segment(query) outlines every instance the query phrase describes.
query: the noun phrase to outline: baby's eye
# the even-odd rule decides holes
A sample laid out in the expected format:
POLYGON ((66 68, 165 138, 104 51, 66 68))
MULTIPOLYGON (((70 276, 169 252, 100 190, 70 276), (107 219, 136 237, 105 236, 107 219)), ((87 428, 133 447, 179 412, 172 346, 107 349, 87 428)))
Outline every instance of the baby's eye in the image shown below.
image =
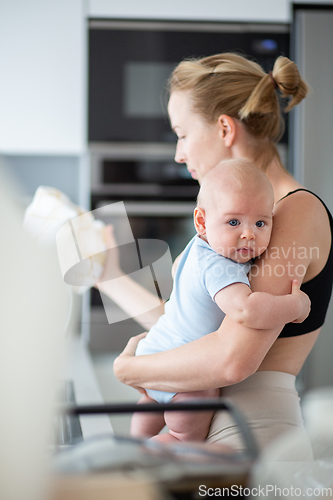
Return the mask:
POLYGON ((263 226, 264 228, 265 222, 263 221, 257 221, 256 223, 256 227, 262 228, 263 226))
POLYGON ((240 223, 237 219, 233 219, 229 221, 228 224, 234 227, 240 224, 240 223))

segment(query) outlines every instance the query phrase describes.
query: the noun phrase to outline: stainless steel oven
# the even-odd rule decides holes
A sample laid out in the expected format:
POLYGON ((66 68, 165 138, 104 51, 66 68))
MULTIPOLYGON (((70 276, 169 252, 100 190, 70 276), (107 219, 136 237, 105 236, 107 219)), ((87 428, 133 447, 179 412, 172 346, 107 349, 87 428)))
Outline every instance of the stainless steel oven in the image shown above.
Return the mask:
POLYGON ((186 166, 174 162, 175 144, 151 143, 129 143, 90 143, 91 172, 91 192, 93 205, 104 197, 113 199, 123 200, 123 198, 135 200, 192 200, 196 197, 198 189, 197 181, 193 180, 187 170, 186 166))

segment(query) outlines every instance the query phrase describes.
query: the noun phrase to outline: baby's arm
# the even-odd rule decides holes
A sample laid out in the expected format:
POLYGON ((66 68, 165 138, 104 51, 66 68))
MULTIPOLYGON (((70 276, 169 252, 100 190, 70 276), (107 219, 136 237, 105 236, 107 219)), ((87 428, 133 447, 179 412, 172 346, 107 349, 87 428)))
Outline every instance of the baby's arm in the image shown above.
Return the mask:
POLYGON ((300 290, 297 280, 293 280, 292 285, 291 294, 277 296, 264 292, 252 292, 250 288, 244 283, 235 283, 228 286, 218 292, 215 296, 215 300, 217 304, 232 320, 249 328, 260 329, 266 329, 275 328, 290 322, 296 322, 300 323, 304 321, 310 312, 310 301, 307 295, 300 290))

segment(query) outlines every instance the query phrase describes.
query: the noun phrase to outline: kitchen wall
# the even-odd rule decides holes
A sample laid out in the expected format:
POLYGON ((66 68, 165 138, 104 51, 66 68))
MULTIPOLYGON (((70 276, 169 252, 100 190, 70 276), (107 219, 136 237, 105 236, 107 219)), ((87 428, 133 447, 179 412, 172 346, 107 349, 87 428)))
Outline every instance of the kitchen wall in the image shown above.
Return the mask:
MULTIPOLYGON (((333 10, 328 11, 300 9, 296 13, 295 33, 296 37, 295 50, 295 57, 302 75, 311 85, 310 95, 296 110, 294 157, 295 174, 299 181, 322 198, 333 214, 333 198, 332 194, 333 178, 332 164, 333 154, 332 134, 333 130, 333 107, 332 92, 333 70, 332 56, 333 40, 333 10)), ((323 385, 332 385, 333 381, 332 361, 333 355, 333 301, 332 299, 326 319, 318 340, 308 359, 304 372, 307 387, 317 387, 323 385)))

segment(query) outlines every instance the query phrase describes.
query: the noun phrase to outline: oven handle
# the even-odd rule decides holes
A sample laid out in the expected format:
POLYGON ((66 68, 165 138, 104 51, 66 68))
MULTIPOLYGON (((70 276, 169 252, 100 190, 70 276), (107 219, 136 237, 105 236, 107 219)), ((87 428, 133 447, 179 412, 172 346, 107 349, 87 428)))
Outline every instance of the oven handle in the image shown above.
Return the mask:
MULTIPOLYGON (((196 204, 192 202, 124 202, 126 210, 127 216, 175 216, 192 215, 196 204)), ((100 216, 116 216, 125 215, 118 203, 109 204, 109 202, 105 201, 99 203, 97 206, 100 216)))

